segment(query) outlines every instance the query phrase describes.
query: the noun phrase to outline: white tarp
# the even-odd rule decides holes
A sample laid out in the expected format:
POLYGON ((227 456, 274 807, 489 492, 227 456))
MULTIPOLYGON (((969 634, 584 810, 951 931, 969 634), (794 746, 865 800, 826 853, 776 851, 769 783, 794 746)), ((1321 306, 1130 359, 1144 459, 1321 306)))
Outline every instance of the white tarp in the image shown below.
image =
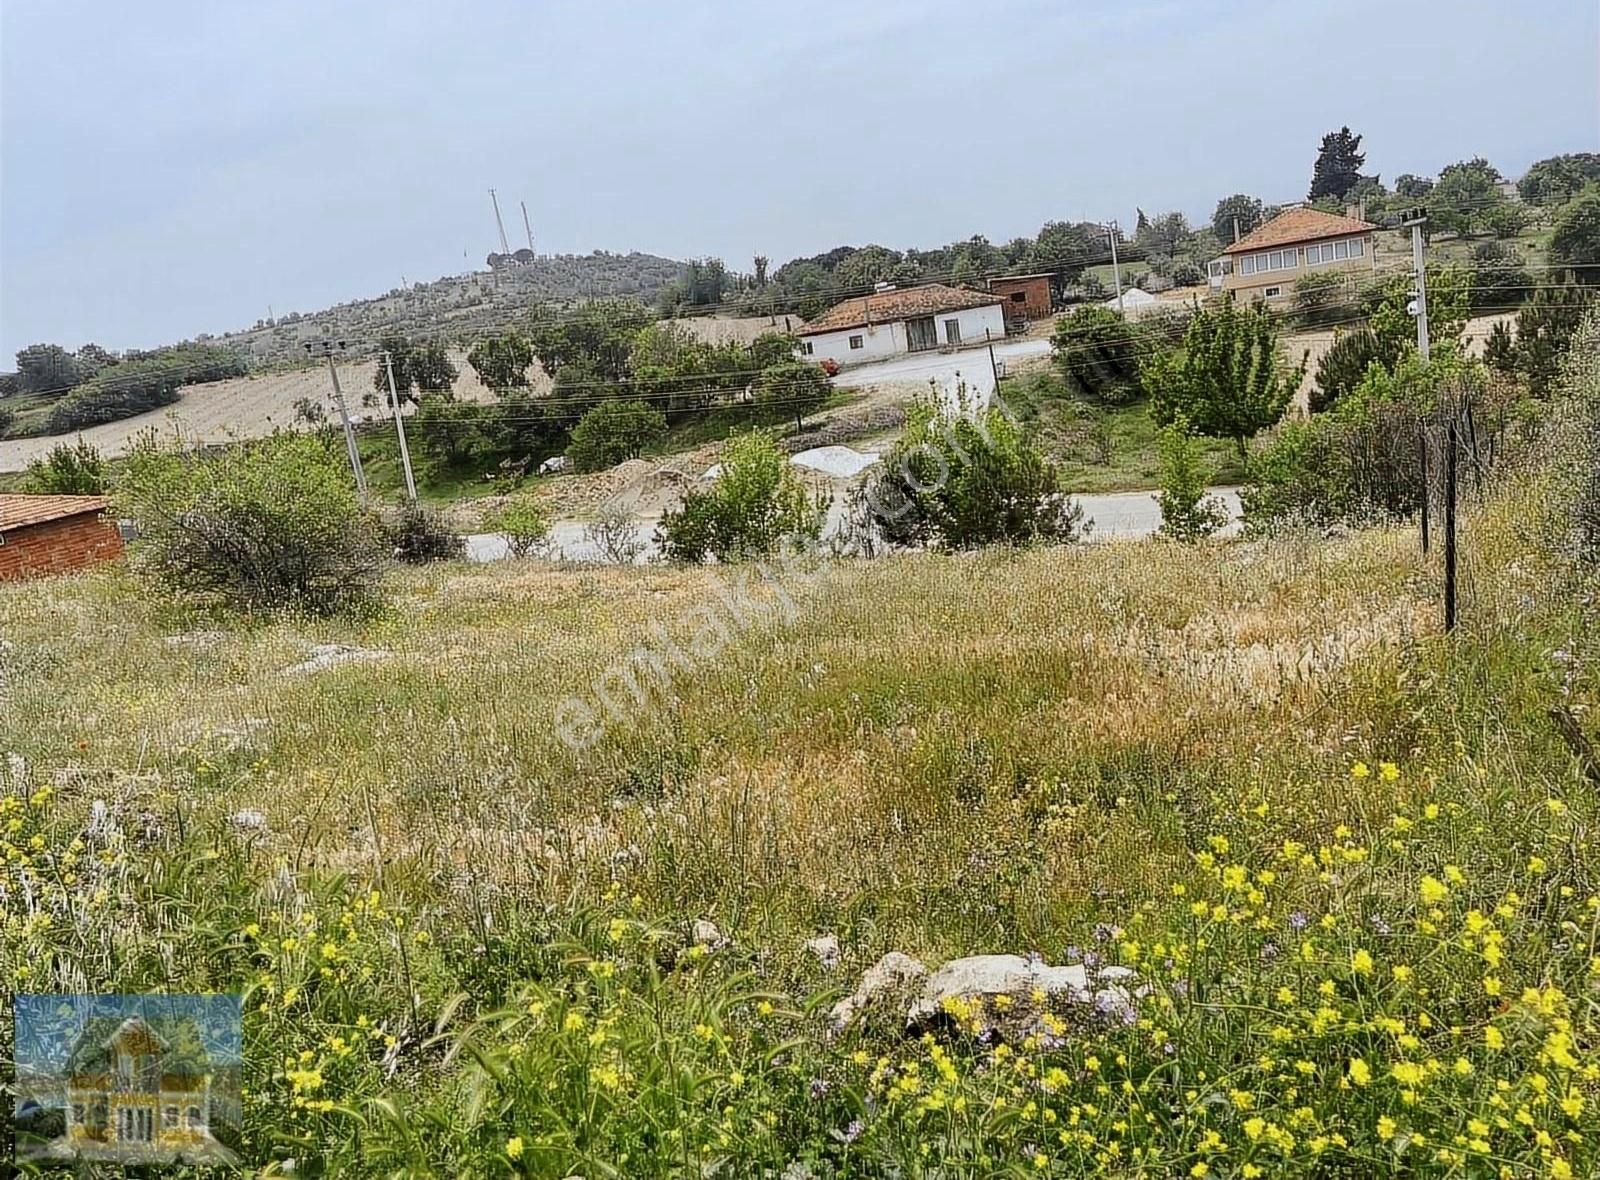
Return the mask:
POLYGON ((880 455, 876 452, 859 452, 847 446, 831 445, 811 449, 793 455, 790 460, 795 465, 818 471, 830 476, 844 478, 853 477, 879 461, 880 455))

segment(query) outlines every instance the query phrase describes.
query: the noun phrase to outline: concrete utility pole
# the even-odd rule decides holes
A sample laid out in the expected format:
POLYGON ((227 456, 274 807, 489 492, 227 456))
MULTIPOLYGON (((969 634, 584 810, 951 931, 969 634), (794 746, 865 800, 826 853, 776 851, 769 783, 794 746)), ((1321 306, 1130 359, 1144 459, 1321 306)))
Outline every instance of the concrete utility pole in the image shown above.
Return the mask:
POLYGON ((494 209, 502 254, 510 254, 509 246, 502 220, 495 189, 489 188, 489 193, 494 209))
POLYGON ((1415 297, 1412 310, 1417 322, 1417 345, 1420 356, 1425 363, 1430 359, 1430 348, 1425 269, 1425 246, 1422 229, 1427 217, 1418 209, 1404 224, 1409 225, 1412 232, 1413 262, 1415 290, 1415 297))
POLYGON ((1117 249, 1118 227, 1114 220, 1108 228, 1108 234, 1111 250, 1117 306, 1119 315, 1124 314, 1123 295, 1117 249))
POLYGON ((352 424, 342 392, 334 360, 336 352, 342 351, 345 345, 343 341, 306 342, 304 346, 309 354, 323 356, 326 360, 332 383, 336 405, 341 418, 350 463, 360 497, 365 503, 369 493, 352 424))
POLYGON ((391 406, 394 416, 407 493, 409 498, 414 504, 418 500, 399 400, 397 395, 391 353, 386 349, 383 354, 391 406))

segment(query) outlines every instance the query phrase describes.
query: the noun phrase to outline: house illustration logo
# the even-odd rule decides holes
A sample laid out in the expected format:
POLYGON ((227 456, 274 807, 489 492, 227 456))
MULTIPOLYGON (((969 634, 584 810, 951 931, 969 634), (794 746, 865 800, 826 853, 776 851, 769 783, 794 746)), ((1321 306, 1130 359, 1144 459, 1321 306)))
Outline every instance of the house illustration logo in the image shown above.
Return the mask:
POLYGON ((232 1164, 237 1158, 221 1137, 235 1139, 239 1120, 239 1001, 234 996, 62 996, 26 995, 17 999, 17 1149, 24 1158, 115 1160, 119 1162, 232 1164))

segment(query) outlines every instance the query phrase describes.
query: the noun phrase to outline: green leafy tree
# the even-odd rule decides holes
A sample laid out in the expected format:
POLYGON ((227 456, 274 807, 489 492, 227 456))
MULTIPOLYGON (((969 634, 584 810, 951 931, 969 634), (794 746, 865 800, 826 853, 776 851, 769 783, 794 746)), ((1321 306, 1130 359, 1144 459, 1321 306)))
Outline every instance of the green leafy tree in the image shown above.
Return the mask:
POLYGON ((1206 494, 1211 474, 1199 443, 1185 419, 1179 416, 1162 429, 1159 441, 1158 499, 1162 517, 1161 534, 1185 542, 1197 541, 1215 533, 1227 523, 1227 512, 1220 500, 1206 494))
POLYGON ((559 313, 543 306, 534 313, 529 326, 528 339, 544 368, 554 377, 559 377, 560 368, 569 363, 582 362, 605 380, 620 381, 628 377, 630 353, 636 336, 656 319, 650 309, 636 299, 622 297, 589 300, 570 312, 559 313))
POLYGON ((756 405, 767 412, 793 413, 797 429, 803 424, 804 415, 822 406, 833 393, 832 384, 820 366, 791 359, 763 369, 753 384, 752 393, 756 405))
POLYGON ((1143 393, 1140 381, 1140 344, 1133 326, 1110 308, 1085 304, 1057 321, 1051 339, 1053 362, 1062 374, 1068 388, 1087 401, 1110 405, 1124 405, 1136 400, 1143 393))
POLYGON ((497 392, 528 386, 528 369, 535 359, 534 351, 527 340, 517 332, 507 332, 480 340, 468 351, 467 360, 485 386, 497 392))
POLYGON ((888 280, 897 265, 903 260, 903 256, 898 252, 879 245, 869 245, 856 251, 838 265, 835 271, 836 280, 846 288, 856 293, 871 290, 876 283, 888 280))
POLYGON ((1202 309, 1190 320, 1181 350, 1157 356, 1146 364, 1144 379, 1155 421, 1164 426, 1182 417, 1198 432, 1213 437, 1234 439, 1243 459, 1248 439, 1279 420, 1305 374, 1306 361, 1293 368, 1280 359, 1277 320, 1260 302, 1243 309, 1230 299, 1202 309))
POLYGON ((1560 209, 1555 219, 1548 255, 1550 264, 1569 268, 1576 281, 1589 285, 1600 285, 1600 184, 1593 184, 1560 209))
POLYGON ((1264 221, 1264 207, 1260 198, 1240 193, 1219 200, 1211 218, 1212 230, 1220 243, 1229 244, 1236 240, 1235 227, 1239 238, 1245 236, 1264 221))
POLYGON ((753 268, 754 282, 757 288, 764 288, 768 281, 768 270, 771 261, 766 255, 755 255, 753 259, 753 268))
POLYGON ((1395 181, 1395 194, 1400 197, 1415 201, 1426 197, 1434 186, 1434 181, 1430 178, 1407 173, 1397 177, 1395 181))
POLYGON ((1313 414, 1328 411, 1361 383, 1372 363, 1383 365, 1377 336, 1367 327, 1340 334, 1318 362, 1314 383, 1308 399, 1308 408, 1313 414))
POLYGON ((1345 294, 1345 276, 1331 271, 1313 271, 1297 279, 1294 285, 1294 310, 1297 321, 1303 326, 1314 327, 1343 318, 1346 311, 1345 294))
POLYGON ((243 357, 228 348, 205 345, 182 345, 126 359, 105 368, 79 385, 53 406, 47 421, 47 433, 65 434, 91 426, 127 418, 178 401, 184 386, 206 383, 244 375, 249 369, 243 357))
POLYGON ((459 374, 449 357, 447 348, 439 342, 416 345, 402 335, 388 335, 379 340, 380 353, 373 377, 373 389, 385 400, 388 393, 388 374, 381 353, 386 351, 390 354, 396 394, 403 400, 410 398, 414 391, 431 392, 449 392, 459 374))
POLYGON ((795 337, 786 333, 776 332, 766 332, 758 336, 750 345, 750 357, 753 368, 762 369, 794 359, 797 351, 798 343, 795 337))
MULTIPOLYGON (((1463 266, 1429 266, 1427 273, 1427 296, 1431 348, 1460 350, 1462 333, 1470 313, 1473 273, 1463 266)), ((1403 354, 1416 346, 1416 319, 1409 309, 1414 299, 1412 280, 1406 275, 1396 275, 1383 286, 1378 305, 1369 318, 1369 325, 1377 337, 1380 357, 1385 367, 1392 371, 1403 354)))
POLYGON ((587 411, 573 429, 567 453, 577 470, 584 472, 600 470, 639 456, 646 447, 662 438, 668 429, 666 419, 660 411, 640 400, 608 400, 587 411))
POLYGON ((1471 260, 1472 270, 1470 300, 1473 310, 1479 312, 1502 312, 1514 310, 1527 299, 1533 283, 1520 254, 1513 248, 1500 241, 1488 241, 1475 246, 1471 260))
POLYGON ((0 438, 5 437, 15 422, 17 417, 16 412, 8 407, 0 406, 0 438))
POLYGON ((1498 187, 1502 179, 1500 173, 1485 159, 1479 157, 1452 164, 1442 169, 1435 184, 1425 198, 1431 228, 1462 233, 1472 232, 1485 226, 1488 209, 1506 202, 1498 187))
POLYGON ((795 468, 766 432, 756 431, 732 437, 722 448, 720 474, 710 488, 689 490, 680 507, 665 514, 658 525, 658 540, 668 561, 700 564, 709 556, 725 562, 769 555, 783 548, 802 544, 820 537, 827 501, 812 498, 795 468))
POLYGON ((416 411, 409 421, 408 431, 417 449, 438 463, 448 467, 458 467, 491 451, 493 446, 488 432, 491 424, 483 406, 460 400, 449 394, 426 394, 419 399, 416 411))
POLYGON ((1308 199, 1314 201, 1327 196, 1341 202, 1360 178, 1360 169, 1365 161, 1365 154, 1360 151, 1362 136, 1353 134, 1346 126, 1323 137, 1314 165, 1308 199))
POLYGON ((1507 322, 1501 321, 1493 324, 1486 339, 1483 357, 1485 362, 1491 369, 1508 376, 1518 375, 1520 370, 1514 333, 1507 322))
MULTIPOLYGON (((873 532, 890 544, 963 550, 987 545, 1068 542, 1078 539, 1084 526, 1082 510, 1063 489, 1058 469, 1026 435, 1021 425, 997 406, 977 413, 936 408, 930 400, 913 403, 902 438, 873 472, 864 499, 873 532)), ((966 402, 963 390, 957 402, 966 402)))
POLYGON ((104 459, 99 450, 80 436, 75 444, 58 443, 48 452, 30 462, 26 469, 23 482, 24 491, 33 494, 79 495, 100 495, 109 491, 109 478, 104 459))
POLYGON ((1107 248, 1104 231, 1098 227, 1085 223, 1069 223, 1061 221, 1049 221, 1042 226, 1036 237, 1031 255, 1030 265, 1055 274, 1059 283, 1072 283, 1083 273, 1085 259, 1098 256, 1107 248))
POLYGON ((16 367, 20 393, 57 392, 64 393, 83 379, 77 360, 63 346, 52 344, 34 344, 19 350, 16 355, 16 367))
POLYGON ((85 380, 96 375, 101 371, 118 362, 118 356, 95 343, 88 343, 77 350, 73 357, 74 363, 80 378, 85 380))
POLYGON ((1591 182, 1600 181, 1600 153, 1584 152, 1556 156, 1541 160, 1530 166, 1518 184, 1519 193, 1525 201, 1535 204, 1553 206, 1564 204, 1591 182))
POLYGON ((161 448, 149 442, 133 448, 117 488, 117 510, 137 523, 140 541, 132 556, 136 570, 179 595, 196 596, 247 611, 296 610, 326 615, 368 606, 374 601, 384 558, 382 529, 358 502, 341 444, 321 434, 279 434, 214 450, 161 448))

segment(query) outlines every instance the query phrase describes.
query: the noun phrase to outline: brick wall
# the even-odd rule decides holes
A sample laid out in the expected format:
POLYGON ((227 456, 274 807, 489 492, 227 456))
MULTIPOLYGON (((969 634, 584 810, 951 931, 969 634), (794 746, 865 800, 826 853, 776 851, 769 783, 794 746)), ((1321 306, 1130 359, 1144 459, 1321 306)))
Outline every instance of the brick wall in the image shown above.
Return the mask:
POLYGON ((116 522, 97 513, 83 513, 75 516, 7 531, 0 535, 0 582, 66 573, 120 557, 124 547, 116 522))

